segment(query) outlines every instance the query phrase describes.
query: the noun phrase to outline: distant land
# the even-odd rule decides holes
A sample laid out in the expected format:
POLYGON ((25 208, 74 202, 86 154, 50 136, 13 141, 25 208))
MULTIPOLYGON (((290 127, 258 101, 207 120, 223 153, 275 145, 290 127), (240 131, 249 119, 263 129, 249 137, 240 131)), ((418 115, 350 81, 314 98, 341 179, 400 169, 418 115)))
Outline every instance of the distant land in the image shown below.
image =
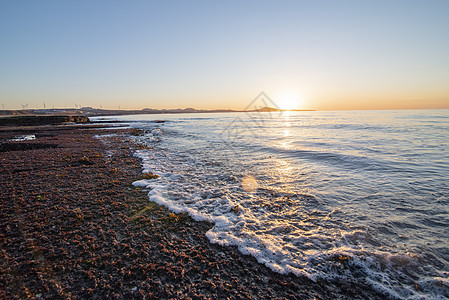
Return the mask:
POLYGON ((51 109, 35 109, 13 110, 0 110, 0 116, 9 116, 32 115, 73 115, 96 116, 119 115, 149 114, 168 114, 191 113, 221 113, 244 112, 263 112, 286 111, 314 111, 312 110, 281 110, 276 108, 266 107, 258 109, 242 111, 238 110, 223 109, 211 110, 205 110, 192 108, 176 109, 156 109, 146 108, 139 110, 111 110, 88 107, 81 107, 81 108, 51 109))

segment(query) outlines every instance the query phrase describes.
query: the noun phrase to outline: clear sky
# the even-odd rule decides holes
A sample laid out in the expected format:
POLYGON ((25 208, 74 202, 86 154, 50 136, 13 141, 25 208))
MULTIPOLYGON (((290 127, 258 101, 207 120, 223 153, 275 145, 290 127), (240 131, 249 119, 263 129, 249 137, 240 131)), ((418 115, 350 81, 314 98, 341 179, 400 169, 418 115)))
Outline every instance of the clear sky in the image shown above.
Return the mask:
POLYGON ((244 1, 154 1, 72 0, 36 1, 0 0, 0 103, 7 109, 18 109, 27 102, 30 108, 57 107, 91 106, 115 109, 168 108, 182 108, 189 107, 209 109, 221 108, 242 109, 262 90, 284 108, 328 109, 449 108, 449 0, 418 0, 244 1))

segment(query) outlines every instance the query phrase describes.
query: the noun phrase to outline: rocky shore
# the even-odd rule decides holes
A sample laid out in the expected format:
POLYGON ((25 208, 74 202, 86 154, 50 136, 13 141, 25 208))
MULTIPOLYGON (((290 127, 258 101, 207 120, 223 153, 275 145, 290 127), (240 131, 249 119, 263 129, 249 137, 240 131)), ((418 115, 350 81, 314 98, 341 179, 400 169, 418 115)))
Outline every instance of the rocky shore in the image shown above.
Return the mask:
POLYGON ((0 142, 11 146, 0 148, 0 299, 42 298, 47 299, 279 299, 382 299, 383 297, 361 283, 313 281, 291 275, 281 275, 260 264, 252 257, 241 254, 236 248, 213 245, 206 239, 205 232, 213 225, 196 222, 184 214, 174 214, 149 201, 145 192, 132 186, 132 182, 142 178, 140 161, 132 155, 139 146, 128 141, 129 132, 125 129, 111 131, 94 124, 84 125, 9 127, 0 127, 0 142), (10 140, 25 135, 35 135, 32 141, 10 140))
POLYGON ((33 115, 30 116, 25 115, 21 116, 8 116, 0 117, 0 126, 27 126, 48 125, 52 125, 68 123, 90 123, 89 118, 85 116, 73 115, 39 115, 41 116, 33 115))

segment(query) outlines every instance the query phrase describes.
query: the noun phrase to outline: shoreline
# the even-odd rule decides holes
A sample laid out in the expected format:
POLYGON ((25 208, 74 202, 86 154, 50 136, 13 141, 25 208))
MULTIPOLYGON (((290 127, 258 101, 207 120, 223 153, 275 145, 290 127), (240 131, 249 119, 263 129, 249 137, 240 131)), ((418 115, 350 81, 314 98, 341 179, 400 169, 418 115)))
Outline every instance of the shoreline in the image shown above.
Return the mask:
POLYGON ((25 134, 35 134, 36 140, 10 143, 40 145, 33 148, 6 148, 1 151, 0 177, 2 183, 0 209, 0 299, 35 297, 50 298, 178 299, 237 298, 260 299, 278 298, 297 299, 381 299, 385 298, 363 283, 314 281, 304 277, 279 274, 260 264, 253 257, 241 254, 236 247, 224 247, 210 243, 205 234, 212 224, 195 221, 183 213, 176 215, 149 200, 146 192, 131 185, 142 177, 141 161, 132 155, 139 146, 127 141, 130 129, 106 130, 96 123, 87 125, 0 127, 0 142, 25 134), (119 132, 119 136, 110 136, 99 139, 95 135, 108 135, 119 132))

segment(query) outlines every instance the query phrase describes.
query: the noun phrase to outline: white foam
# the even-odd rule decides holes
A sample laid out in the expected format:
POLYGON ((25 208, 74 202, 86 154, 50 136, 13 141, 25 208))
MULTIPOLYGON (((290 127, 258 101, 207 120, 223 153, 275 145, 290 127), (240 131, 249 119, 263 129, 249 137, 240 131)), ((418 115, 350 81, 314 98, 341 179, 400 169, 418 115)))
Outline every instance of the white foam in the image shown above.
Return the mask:
MULTIPOLYGON (((436 278, 429 279, 425 279, 419 280, 416 284, 416 288, 420 289, 430 295, 434 299, 448 299, 449 297, 449 277, 445 278, 441 277, 434 277, 436 278)), ((420 299, 419 297, 415 297, 415 299, 420 299)))
POLYGON ((139 187, 147 187, 148 185, 148 181, 143 179, 141 180, 139 180, 132 183, 134 185, 132 186, 139 187))
POLYGON ((162 134, 162 131, 158 128, 154 129, 151 131, 151 133, 153 136, 158 136, 162 134))
POLYGON ((10 141, 29 141, 37 139, 35 138, 37 137, 33 134, 31 135, 24 135, 20 136, 10 139, 10 141))

